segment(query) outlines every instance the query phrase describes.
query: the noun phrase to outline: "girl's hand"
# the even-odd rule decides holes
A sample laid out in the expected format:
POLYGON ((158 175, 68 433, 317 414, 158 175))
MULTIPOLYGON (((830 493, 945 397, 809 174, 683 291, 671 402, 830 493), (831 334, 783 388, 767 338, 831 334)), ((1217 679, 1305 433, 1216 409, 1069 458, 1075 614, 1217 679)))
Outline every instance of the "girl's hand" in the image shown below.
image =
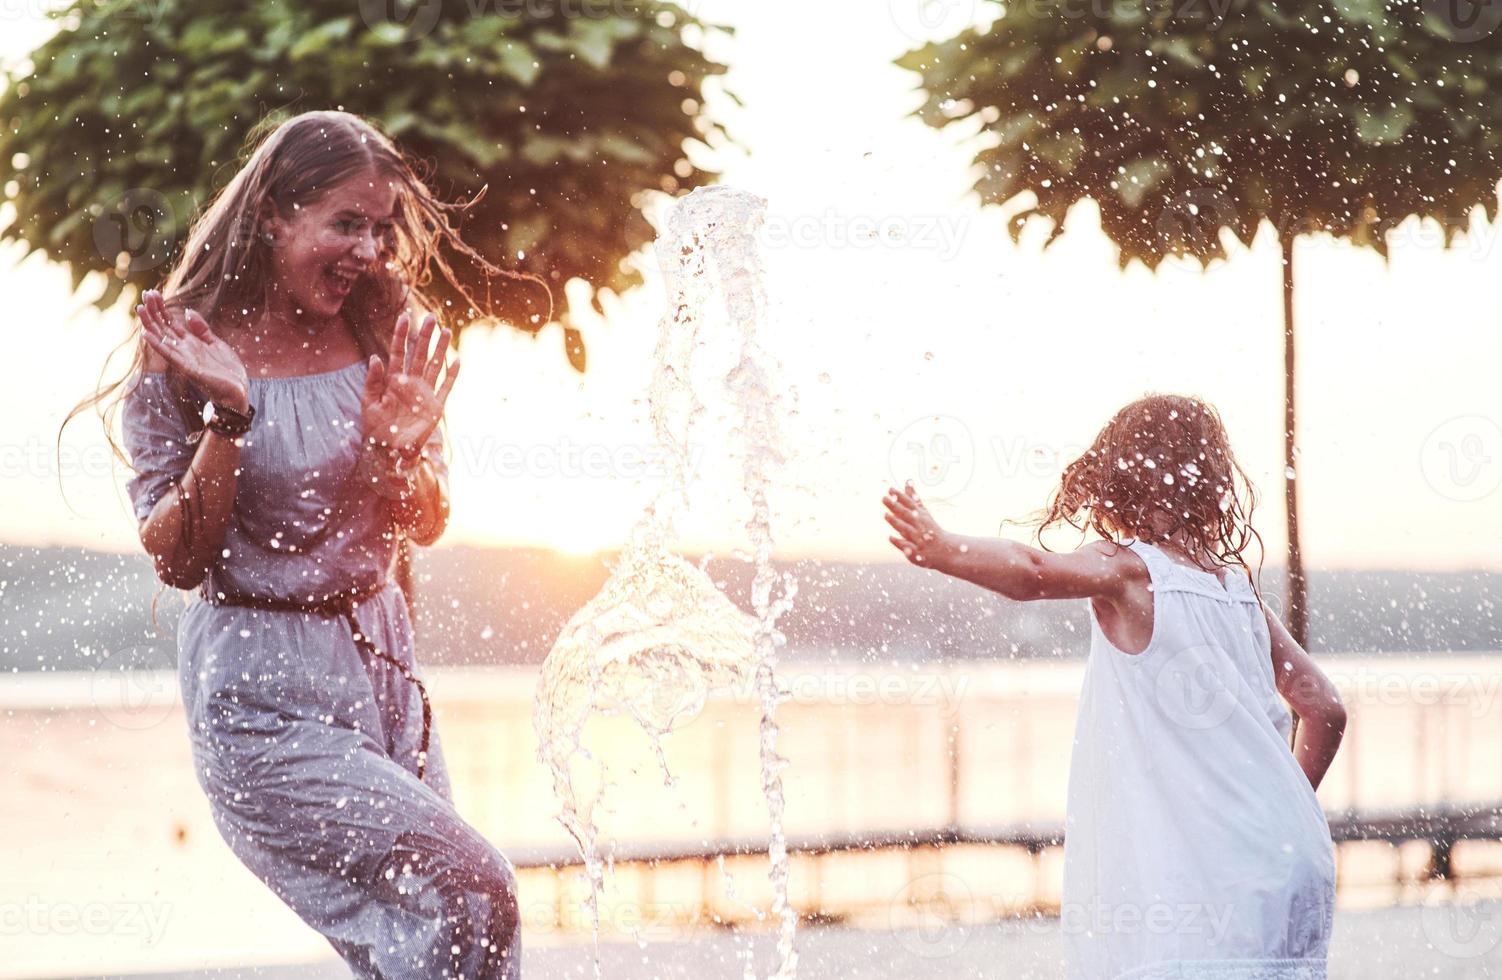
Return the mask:
POLYGON ((135 311, 143 326, 143 340, 173 367, 195 383, 213 401, 244 413, 248 407, 248 376, 242 360, 232 347, 215 335, 201 316, 191 309, 179 317, 169 311, 160 292, 147 289, 135 311))
POLYGON ((886 508, 885 520, 898 534, 888 539, 912 564, 943 570, 950 559, 958 552, 958 548, 950 535, 941 528, 918 497, 909 481, 903 491, 891 487, 884 501, 886 508))
POLYGON ((411 457, 420 452, 441 417, 459 369, 458 357, 449 363, 441 387, 437 378, 445 366, 451 333, 446 326, 439 334, 436 348, 430 356, 429 350, 436 319, 431 313, 424 317, 421 331, 414 342, 409 340, 410 316, 405 312, 398 317, 390 349, 391 372, 378 357, 372 356, 362 396, 362 429, 367 442, 411 457))

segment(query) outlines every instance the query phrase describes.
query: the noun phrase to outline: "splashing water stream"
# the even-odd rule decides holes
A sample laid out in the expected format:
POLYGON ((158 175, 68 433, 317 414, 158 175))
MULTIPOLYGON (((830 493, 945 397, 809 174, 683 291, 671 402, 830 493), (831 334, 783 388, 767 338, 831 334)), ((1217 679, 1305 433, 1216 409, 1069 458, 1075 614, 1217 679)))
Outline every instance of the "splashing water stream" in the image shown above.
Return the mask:
MULTIPOLYGON (((779 425, 784 399, 775 384, 776 364, 758 344, 757 330, 766 308, 764 277, 754 235, 764 219, 766 202, 752 194, 719 186, 697 189, 675 204, 656 249, 667 283, 669 308, 660 324, 649 404, 655 437, 669 462, 664 483, 633 529, 603 589, 571 618, 543 664, 534 719, 542 761, 549 766, 561 805, 560 820, 581 849, 591 890, 588 907, 595 943, 595 975, 599 978, 599 902, 605 874, 594 811, 604 791, 604 764, 582 746, 583 728, 591 715, 626 714, 635 720, 651 741, 666 782, 671 785, 661 738, 698 712, 713 692, 754 682, 762 714, 759 729, 762 787, 770 815, 769 859, 779 962, 772 980, 792 980, 798 959, 793 947, 797 916, 788 899, 789 866, 783 822, 784 806, 776 711, 782 697, 776 672, 778 650, 784 640, 775 623, 790 608, 797 589, 792 577, 775 572, 768 489, 783 460, 779 425), (745 525, 754 569, 750 598, 754 616, 734 606, 701 569, 671 551, 674 526, 692 476, 691 428, 705 408, 690 371, 695 350, 707 343, 700 333, 716 290, 723 297, 732 339, 740 339, 739 359, 722 379, 736 421, 730 443, 740 463, 742 488, 751 506, 745 525), (575 763, 592 764, 602 787, 592 798, 583 798, 575 779, 575 763)), ((748 957, 746 978, 755 977, 748 957)))

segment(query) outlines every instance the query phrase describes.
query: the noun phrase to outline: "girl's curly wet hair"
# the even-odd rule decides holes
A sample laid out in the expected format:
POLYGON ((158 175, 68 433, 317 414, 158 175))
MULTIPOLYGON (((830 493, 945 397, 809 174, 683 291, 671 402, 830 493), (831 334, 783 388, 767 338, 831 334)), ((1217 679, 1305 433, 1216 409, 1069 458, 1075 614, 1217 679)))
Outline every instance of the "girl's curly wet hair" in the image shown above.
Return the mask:
POLYGON ((1235 457, 1219 413, 1208 403, 1189 396, 1151 393, 1123 407, 1101 430, 1088 450, 1065 468, 1058 487, 1036 521, 1039 546, 1045 529, 1064 522, 1083 532, 1088 527, 1112 542, 1129 535, 1151 543, 1171 542, 1202 566, 1238 567, 1253 578, 1243 554, 1254 538, 1261 552, 1262 540, 1250 522, 1257 500, 1256 490, 1235 457))

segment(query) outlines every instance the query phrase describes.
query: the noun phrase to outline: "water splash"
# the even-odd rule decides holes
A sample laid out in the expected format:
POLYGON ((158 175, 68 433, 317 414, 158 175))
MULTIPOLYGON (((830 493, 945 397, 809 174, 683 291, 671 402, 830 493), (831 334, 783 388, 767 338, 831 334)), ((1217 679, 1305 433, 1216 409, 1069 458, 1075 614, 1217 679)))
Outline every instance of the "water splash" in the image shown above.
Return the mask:
POLYGON ((778 956, 775 980, 795 977, 797 958, 793 945, 797 916, 788 899, 789 866, 783 822, 785 806, 775 713, 782 698, 775 668, 783 638, 776 625, 797 594, 794 580, 772 568, 773 541, 768 492, 783 459, 779 421, 787 408, 774 359, 759 345, 758 332, 767 304, 756 234, 765 218, 765 200, 724 186, 698 189, 676 203, 655 248, 668 288, 669 308, 660 323, 649 403, 654 435, 669 462, 662 487, 639 519, 601 592, 570 619, 544 663, 534 719, 542 761, 549 766, 561 805, 560 821, 579 845, 591 887, 588 909, 596 945, 595 972, 599 977, 599 898, 604 879, 595 814, 603 789, 590 798, 581 793, 576 766, 592 769, 604 788, 605 766, 582 746, 583 727, 591 715, 625 714, 634 719, 651 740, 666 781, 672 784, 660 738, 697 713, 711 693, 754 681, 762 714, 759 731, 762 787, 770 817, 769 855, 778 956), (753 616, 735 607, 702 570, 671 551, 676 518, 686 505, 694 459, 689 434, 706 409, 691 372, 695 351, 706 345, 701 333, 716 292, 723 298, 732 338, 740 343, 737 361, 720 379, 736 420, 730 439, 751 513, 745 524, 754 571, 750 597, 753 616))

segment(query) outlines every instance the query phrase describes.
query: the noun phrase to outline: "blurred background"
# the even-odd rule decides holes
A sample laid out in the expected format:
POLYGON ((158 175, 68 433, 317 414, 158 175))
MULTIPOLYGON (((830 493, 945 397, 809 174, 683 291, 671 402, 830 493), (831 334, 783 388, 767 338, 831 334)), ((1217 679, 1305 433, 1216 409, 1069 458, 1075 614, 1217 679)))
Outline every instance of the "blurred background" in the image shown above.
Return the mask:
MULTIPOLYGON (((1500 116, 1486 93, 1502 63, 1502 7, 1320 0, 1291 15, 1267 5, 884 0, 866 10, 832 3, 210 2, 35 3, 2 9, 0 280, 13 312, 0 374, 0 781, 10 802, 0 820, 0 976, 53 978, 259 966, 259 975, 339 975, 326 946, 236 861, 215 832, 192 769, 173 668, 182 596, 153 580, 101 422, 89 412, 58 432, 71 407, 130 363, 135 291, 157 284, 193 211, 233 174, 245 133, 265 114, 335 106, 370 115, 433 168, 433 185, 451 199, 491 186, 466 235, 494 259, 547 276, 565 302, 551 323, 519 299, 510 323, 470 325, 457 340, 465 367, 447 407, 453 517, 442 542, 410 555, 408 586, 460 810, 522 867, 527 954, 558 975, 588 965, 583 888, 530 724, 537 668, 566 620, 604 583, 611 557, 663 476, 644 401, 665 294, 650 246, 665 208, 693 187, 719 182, 765 197, 766 335, 796 406, 773 521, 780 561, 801 589, 782 625, 787 812, 805 975, 942 976, 1016 963, 1014 977, 1059 977, 1059 875, 1065 779, 1089 624, 1082 603, 1016 604, 894 561, 878 499, 889 484, 911 478, 947 527, 1012 537, 1114 410, 1149 389, 1197 394, 1217 405, 1259 494, 1260 586, 1343 689, 1352 723, 1320 798, 1342 843, 1335 976, 1502 976, 1502 641, 1495 603, 1502 566, 1502 420, 1494 379, 1502 338, 1492 325, 1500 116)), ((716 698, 666 743, 670 788, 639 735, 605 720, 588 737, 611 748, 617 808, 604 825, 619 849, 602 916, 616 975, 740 976, 769 904, 754 697, 740 690, 716 698)), ((707 438, 681 543, 738 602, 749 589, 739 485, 707 438)))

